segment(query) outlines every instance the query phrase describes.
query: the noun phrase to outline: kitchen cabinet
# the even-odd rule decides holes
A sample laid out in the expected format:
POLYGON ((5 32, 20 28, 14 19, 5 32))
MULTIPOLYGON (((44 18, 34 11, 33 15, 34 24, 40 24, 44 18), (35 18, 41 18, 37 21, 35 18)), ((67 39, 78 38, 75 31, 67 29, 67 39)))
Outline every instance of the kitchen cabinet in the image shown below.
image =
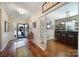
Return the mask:
POLYGON ((55 23, 56 25, 55 32, 55 36, 56 40, 64 44, 73 48, 78 49, 78 22, 79 16, 77 15, 75 16, 74 16, 62 19, 58 20, 57 19, 55 23))
POLYGON ((78 32, 66 31, 55 31, 55 35, 56 41, 60 42, 64 44, 73 48, 78 49, 78 32))
POLYGON ((60 41, 60 31, 55 31, 55 38, 60 41))
POLYGON ((60 37, 61 42, 65 44, 66 42, 67 37, 67 33, 64 31, 59 32, 61 33, 61 37, 60 35, 61 39, 60 37))
POLYGON ((78 47, 78 32, 68 32, 67 35, 67 44, 77 49, 78 47))

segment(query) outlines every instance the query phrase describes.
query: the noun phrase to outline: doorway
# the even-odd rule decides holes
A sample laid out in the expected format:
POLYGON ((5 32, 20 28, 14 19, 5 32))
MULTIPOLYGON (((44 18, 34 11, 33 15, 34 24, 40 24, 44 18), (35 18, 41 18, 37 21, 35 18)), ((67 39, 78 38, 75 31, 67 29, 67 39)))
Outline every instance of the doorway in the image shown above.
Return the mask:
POLYGON ((17 24, 17 37, 18 39, 23 38, 27 38, 28 37, 28 33, 29 27, 27 24, 18 23, 20 24, 17 24))

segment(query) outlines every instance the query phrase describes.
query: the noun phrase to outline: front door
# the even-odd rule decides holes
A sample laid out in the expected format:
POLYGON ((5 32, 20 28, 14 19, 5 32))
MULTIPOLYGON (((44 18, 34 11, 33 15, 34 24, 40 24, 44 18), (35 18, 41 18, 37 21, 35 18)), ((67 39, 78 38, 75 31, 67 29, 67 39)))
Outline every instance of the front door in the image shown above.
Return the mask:
POLYGON ((28 25, 26 24, 18 24, 17 27, 17 36, 18 40, 20 38, 27 38, 28 36, 28 25))

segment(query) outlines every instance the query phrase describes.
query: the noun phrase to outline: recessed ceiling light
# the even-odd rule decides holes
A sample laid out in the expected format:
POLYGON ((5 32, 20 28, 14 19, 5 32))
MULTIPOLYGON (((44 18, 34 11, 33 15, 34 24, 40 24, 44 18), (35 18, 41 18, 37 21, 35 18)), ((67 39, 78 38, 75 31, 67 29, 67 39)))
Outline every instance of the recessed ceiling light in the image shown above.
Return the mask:
POLYGON ((17 10, 19 13, 20 14, 25 14, 26 12, 27 11, 21 8, 17 8, 17 10))
POLYGON ((61 22, 61 24, 65 24, 65 22, 61 22))

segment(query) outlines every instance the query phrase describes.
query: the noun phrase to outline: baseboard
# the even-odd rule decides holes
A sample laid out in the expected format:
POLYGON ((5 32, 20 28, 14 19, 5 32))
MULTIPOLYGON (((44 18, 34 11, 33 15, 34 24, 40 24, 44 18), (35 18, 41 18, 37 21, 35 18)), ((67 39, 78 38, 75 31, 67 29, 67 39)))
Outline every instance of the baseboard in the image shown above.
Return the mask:
POLYGON ((32 42, 35 44, 44 51, 45 51, 45 49, 35 41, 32 42))

